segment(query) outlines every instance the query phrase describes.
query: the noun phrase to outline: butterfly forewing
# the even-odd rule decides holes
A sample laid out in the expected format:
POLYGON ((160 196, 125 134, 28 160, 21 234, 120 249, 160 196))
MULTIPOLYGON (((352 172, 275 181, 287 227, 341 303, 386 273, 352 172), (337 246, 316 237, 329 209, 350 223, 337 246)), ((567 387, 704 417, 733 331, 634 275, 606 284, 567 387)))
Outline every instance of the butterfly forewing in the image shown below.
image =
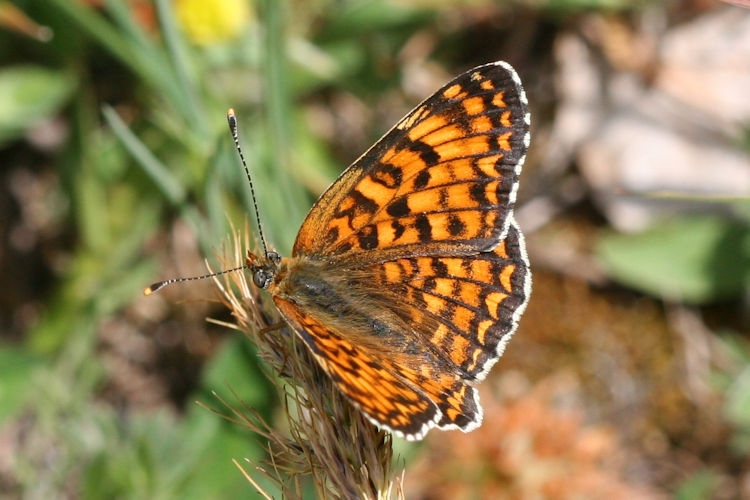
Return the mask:
POLYGON ((348 169, 319 199, 303 224, 294 247, 293 255, 336 256, 355 256, 358 262, 388 259, 398 255, 472 253, 493 248, 504 235, 515 198, 518 177, 528 141, 529 120, 525 96, 515 71, 504 63, 494 63, 479 67, 462 74, 419 105, 348 169))
POLYGON ((296 331, 306 344, 320 365, 329 375, 338 388, 374 422, 408 439, 419 439, 442 416, 436 405, 419 386, 419 378, 414 370, 405 366, 394 366, 391 359, 372 352, 366 346, 356 345, 347 339, 345 334, 323 323, 313 315, 301 310, 289 301, 279 297, 274 297, 275 304, 287 321, 296 331))
POLYGON ((424 348, 413 352, 384 355, 387 349, 377 350, 363 343, 352 342, 350 338, 364 332, 340 332, 336 327, 326 324, 309 311, 304 311, 286 299, 276 296, 274 301, 281 313, 306 344, 319 364, 329 375, 337 387, 374 423, 407 439, 421 439, 432 426, 448 429, 455 428, 469 431, 480 424, 482 416, 475 390, 453 370, 445 370, 443 364, 424 348))

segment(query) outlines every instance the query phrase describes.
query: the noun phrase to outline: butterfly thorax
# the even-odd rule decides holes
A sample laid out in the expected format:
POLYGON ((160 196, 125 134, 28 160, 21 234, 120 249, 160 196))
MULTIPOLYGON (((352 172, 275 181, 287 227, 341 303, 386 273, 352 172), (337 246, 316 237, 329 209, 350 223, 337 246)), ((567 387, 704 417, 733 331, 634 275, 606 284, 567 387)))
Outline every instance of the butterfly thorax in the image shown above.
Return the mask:
POLYGON ((373 291, 373 279, 367 276, 367 269, 338 269, 330 263, 304 256, 281 259, 273 280, 267 288, 276 302, 283 301, 328 325, 335 330, 354 338, 366 345, 376 345, 380 348, 399 353, 413 349, 404 334, 410 329, 392 308, 393 300, 387 297, 387 291, 373 291))

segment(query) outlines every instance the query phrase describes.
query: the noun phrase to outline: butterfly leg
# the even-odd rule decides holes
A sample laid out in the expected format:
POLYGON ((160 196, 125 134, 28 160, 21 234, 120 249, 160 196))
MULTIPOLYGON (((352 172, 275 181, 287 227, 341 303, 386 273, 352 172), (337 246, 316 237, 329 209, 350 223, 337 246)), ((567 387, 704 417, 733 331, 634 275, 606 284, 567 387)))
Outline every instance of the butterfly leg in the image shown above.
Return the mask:
POLYGON ((274 331, 279 330, 288 325, 287 324, 287 323, 283 321, 278 322, 260 329, 258 332, 259 335, 265 335, 274 331))

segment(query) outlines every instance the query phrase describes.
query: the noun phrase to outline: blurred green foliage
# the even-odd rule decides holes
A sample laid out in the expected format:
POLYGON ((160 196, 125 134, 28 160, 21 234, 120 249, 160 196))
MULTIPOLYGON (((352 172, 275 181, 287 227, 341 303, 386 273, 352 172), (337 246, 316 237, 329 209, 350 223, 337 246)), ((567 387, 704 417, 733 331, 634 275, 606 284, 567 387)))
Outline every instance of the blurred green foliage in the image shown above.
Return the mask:
POLYGON ((0 136, 0 147, 9 140, 16 139, 33 126, 57 113, 70 97, 76 85, 75 77, 68 73, 48 69, 40 66, 24 65, 3 68, 0 72, 0 136))
POLYGON ((698 472, 682 483, 677 489, 674 497, 678 500, 701 500, 711 498, 719 485, 720 480, 716 474, 709 470, 703 470, 698 472))
POLYGON ((611 276, 623 283, 652 295, 676 302, 699 304, 738 296, 750 286, 750 228, 744 221, 712 216, 687 216, 683 218, 662 222, 641 233, 629 235, 621 234, 606 234, 600 240, 598 254, 611 276))

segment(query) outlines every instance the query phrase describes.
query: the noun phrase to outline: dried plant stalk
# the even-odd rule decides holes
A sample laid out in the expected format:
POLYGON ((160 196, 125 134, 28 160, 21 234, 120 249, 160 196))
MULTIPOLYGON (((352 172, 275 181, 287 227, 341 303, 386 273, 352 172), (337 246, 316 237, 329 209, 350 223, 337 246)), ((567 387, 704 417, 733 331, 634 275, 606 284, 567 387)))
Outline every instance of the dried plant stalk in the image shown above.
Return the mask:
MULTIPOLYGON (((403 476, 394 470, 391 435, 375 427, 341 394, 294 333, 279 317, 273 306, 265 307, 260 303, 258 290, 249 283, 245 273, 232 273, 215 279, 223 302, 229 307, 236 321, 235 328, 241 331, 256 347, 259 355, 271 369, 266 374, 280 392, 284 403, 288 432, 283 434, 272 428, 255 411, 245 406, 239 409, 226 405, 234 412, 231 420, 252 430, 267 440, 271 463, 266 467, 254 466, 279 486, 286 498, 302 498, 299 476, 311 476, 320 498, 349 498, 378 499, 404 498, 402 486, 403 476)), ((222 266, 229 269, 244 264, 246 251, 250 247, 247 226, 244 233, 234 230, 231 247, 220 256, 222 266)))

